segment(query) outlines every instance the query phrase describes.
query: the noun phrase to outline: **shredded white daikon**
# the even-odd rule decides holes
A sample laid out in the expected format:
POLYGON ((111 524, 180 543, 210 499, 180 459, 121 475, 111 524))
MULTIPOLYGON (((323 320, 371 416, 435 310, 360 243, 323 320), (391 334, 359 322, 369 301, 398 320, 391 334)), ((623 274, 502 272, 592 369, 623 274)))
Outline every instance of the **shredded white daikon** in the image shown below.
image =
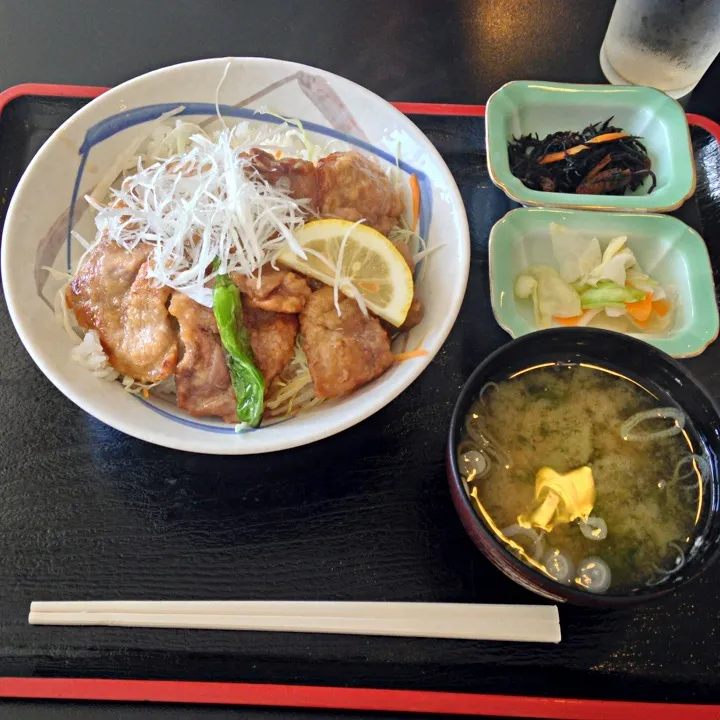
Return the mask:
POLYGON ((93 207, 106 198, 112 184, 121 173, 136 165, 137 157, 141 147, 154 132, 165 124, 167 120, 183 111, 185 106, 180 106, 162 115, 148 124, 144 133, 134 138, 132 142, 122 151, 94 188, 91 194, 94 203, 88 203, 93 207))
MULTIPOLYGON (((292 198, 288 187, 280 183, 271 186, 253 166, 249 153, 258 138, 252 135, 241 136, 234 130, 221 130, 213 139, 198 133, 189 138, 186 150, 147 165, 138 157, 136 172, 124 179, 119 189, 112 190, 110 203, 102 206, 92 195, 85 198, 98 212, 95 220, 99 236, 106 235, 128 250, 143 242, 153 246, 150 274, 158 283, 184 293, 207 307, 212 307, 212 290, 208 286, 214 275, 209 269, 216 257, 220 260, 218 272, 251 275, 273 256, 285 241, 295 253, 304 258, 304 252, 295 240, 293 231, 304 223, 307 203, 292 198)), ((186 141, 179 133, 172 140, 186 141)))

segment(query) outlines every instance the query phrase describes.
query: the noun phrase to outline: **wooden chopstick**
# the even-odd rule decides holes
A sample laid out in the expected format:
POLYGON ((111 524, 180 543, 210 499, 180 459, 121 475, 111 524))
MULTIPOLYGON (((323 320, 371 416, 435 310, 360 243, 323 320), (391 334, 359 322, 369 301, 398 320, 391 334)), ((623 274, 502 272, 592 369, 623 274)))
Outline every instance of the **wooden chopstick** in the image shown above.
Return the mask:
POLYGON ((495 605, 418 603, 272 601, 74 601, 70 602, 32 602, 28 622, 37 625, 101 625, 133 627, 182 628, 326 633, 538 642, 559 642, 561 638, 558 611, 556 606, 495 605))

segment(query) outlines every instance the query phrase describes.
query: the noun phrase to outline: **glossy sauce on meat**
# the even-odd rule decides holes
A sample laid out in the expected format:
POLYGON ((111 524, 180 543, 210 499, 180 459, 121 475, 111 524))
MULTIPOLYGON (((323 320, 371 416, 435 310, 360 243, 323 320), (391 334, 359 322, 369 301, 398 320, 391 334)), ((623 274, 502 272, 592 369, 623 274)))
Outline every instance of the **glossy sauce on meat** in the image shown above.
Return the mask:
POLYGON ((158 382, 173 374, 178 358, 177 338, 166 309, 166 305, 170 292, 167 288, 155 286, 154 281, 147 277, 149 246, 140 244, 131 251, 127 251, 112 241, 107 239, 100 242, 90 253, 67 289, 66 298, 81 328, 96 331, 112 366, 120 373, 146 383, 158 382))
POLYGON ((237 403, 213 311, 176 291, 172 297, 169 310, 179 323, 183 355, 177 367, 175 379, 178 407, 195 416, 220 416, 228 422, 237 422, 237 403))
POLYGON ((403 210, 402 200, 379 165, 356 151, 333 153, 319 160, 317 172, 318 176, 318 204, 321 215, 340 218, 354 222, 364 219, 367 224, 387 236, 398 223, 403 210))
MULTIPOLYGON (((95 329, 114 369, 123 374, 148 383, 158 382, 174 374, 178 407, 195 416, 216 416, 237 423, 237 403, 213 311, 182 294, 156 285, 148 275, 152 245, 140 243, 130 252, 106 238, 89 255, 68 288, 66 297, 82 329, 95 329)), ((376 317, 365 318, 354 299, 340 298, 341 317, 334 306, 332 289, 288 270, 275 270, 268 264, 263 267, 259 278, 232 273, 232 279, 241 292, 243 315, 255 361, 266 381, 266 390, 294 358, 297 335, 300 328, 316 397, 329 398, 348 394, 384 373, 394 363, 389 336, 376 317)), ((309 214, 363 221, 387 236, 403 212, 403 201, 377 163, 355 151, 332 153, 315 164, 295 158, 279 158, 255 147, 249 154, 253 169, 272 185, 286 187, 294 199, 305 201, 309 214)), ((416 298, 403 330, 422 318, 422 303, 416 298)), ((407 246, 399 248, 411 268, 414 262, 407 246)))
MULTIPOLYGON (((183 356, 177 367, 176 379, 177 401, 179 407, 196 416, 219 416, 229 422, 237 422, 237 403, 213 311, 180 293, 174 293, 170 306, 170 313, 178 320, 183 351, 183 356)), ((244 324, 248 331, 255 362, 265 378, 266 388, 292 359, 298 326, 296 315, 283 314, 248 308, 243 313, 244 324)))
POLYGON ((243 307, 247 307, 283 313, 299 313, 304 307, 312 292, 305 278, 293 272, 286 270, 274 270, 269 264, 262 267, 259 284, 257 277, 232 273, 230 277, 243 294, 243 307))
POLYGON ((247 307, 243 312, 243 322, 249 333, 251 346, 256 364, 264 376, 267 390, 274 378, 280 374, 293 357, 296 337, 298 329, 298 320, 296 315, 272 312, 247 307))
POLYGON ((273 185, 285 185, 294 199, 298 201, 306 200, 308 209, 314 211, 317 207, 317 169, 313 163, 296 158, 286 157, 278 159, 268 152, 254 147, 251 153, 252 165, 267 182, 273 185))
POLYGON ((336 397, 347 394, 385 372, 394 362, 387 333, 375 317, 365 318, 354 299, 342 298, 340 302, 342 316, 338 316, 333 300, 333 290, 327 287, 313 293, 300 317, 301 328, 304 339, 304 347, 316 395, 320 398, 336 397))

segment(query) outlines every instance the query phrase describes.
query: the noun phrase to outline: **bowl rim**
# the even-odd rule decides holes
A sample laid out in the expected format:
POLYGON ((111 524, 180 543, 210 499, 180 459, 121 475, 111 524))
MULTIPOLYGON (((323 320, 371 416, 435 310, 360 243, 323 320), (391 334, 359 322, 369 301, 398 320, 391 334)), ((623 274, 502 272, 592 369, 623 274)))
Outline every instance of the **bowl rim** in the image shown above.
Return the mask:
POLYGON ((132 437, 167 448, 207 454, 229 455, 258 454, 285 450, 310 444, 343 431, 363 421, 388 405, 415 382, 441 349, 457 319, 465 295, 470 269, 470 236, 468 219, 459 189, 446 163, 438 151, 411 119, 383 98, 349 79, 313 66, 275 58, 234 56, 198 59, 161 67, 129 79, 92 100, 60 125, 43 145, 28 165, 16 187, 7 210, 0 250, 0 260, 3 287, 10 317, 24 347, 37 366, 56 388, 75 404, 94 418, 132 437), (91 125, 86 118, 100 106, 115 101, 124 105, 124 93, 149 81, 156 84, 168 72, 221 64, 229 62, 242 63, 244 67, 270 65, 286 68, 289 72, 303 70, 317 74, 340 85, 349 85, 363 100, 376 104, 381 103, 398 125, 408 125, 414 128, 425 155, 431 157, 444 181, 442 191, 449 196, 459 230, 456 250, 458 269, 443 321, 437 328, 433 346, 425 356, 412 360, 415 366, 407 378, 376 393, 360 412, 346 409, 341 419, 333 422, 331 426, 308 427, 299 440, 296 432, 288 434, 261 448, 249 448, 239 434, 222 435, 223 441, 207 442, 206 436, 198 432, 189 437, 169 433, 155 426, 150 417, 144 424, 125 417, 83 392, 76 391, 44 358, 47 353, 36 345, 26 330, 26 314, 18 304, 17 295, 13 290, 17 284, 9 268, 11 251, 8 236, 23 225, 18 209, 20 201, 32 179, 33 170, 43 164, 53 145, 53 138, 57 139, 71 126, 77 123, 91 125))
MULTIPOLYGON (((485 139, 488 173, 493 183, 514 201, 526 206, 592 210, 608 212, 659 213, 670 212, 680 207, 695 193, 697 185, 697 173, 689 125, 686 112, 677 100, 650 86, 616 85, 593 83, 570 83, 535 80, 513 80, 505 83, 491 94, 486 103, 485 139), (519 192, 509 189, 505 181, 506 173, 494 166, 491 149, 491 119, 496 114, 492 110, 496 103, 492 103, 509 87, 529 84, 542 85, 553 88, 579 91, 607 93, 621 91, 632 93, 643 92, 662 96, 663 102, 668 101, 677 105, 685 119, 686 137, 687 142, 683 146, 683 154, 687 147, 691 176, 691 184, 683 196, 666 205, 642 205, 634 207, 620 206, 614 198, 633 197, 627 196, 599 195, 595 197, 609 198, 608 202, 599 205, 581 201, 553 200, 554 197, 573 194, 550 192, 544 192, 548 199, 528 197, 526 192, 533 192, 523 184, 519 192)), ((652 197, 651 194, 639 197, 652 197)), ((671 140, 669 145, 676 141, 671 140)))
MULTIPOLYGON (((567 330, 578 336, 595 337, 599 340, 610 335, 619 337, 621 341, 633 346, 637 352, 649 354, 648 361, 653 359, 664 362, 699 391, 715 415, 720 419, 720 407, 702 383, 678 361, 657 348, 633 337, 612 331, 598 328, 555 328, 526 334, 510 341, 494 351, 479 363, 463 385, 453 409, 447 436, 447 473, 452 499, 462 523, 471 522, 474 533, 467 528, 468 535, 488 561, 507 576, 508 572, 492 558, 493 553, 501 556, 523 582, 512 579, 537 594, 571 604, 598 607, 625 607, 653 600, 670 594, 694 580, 720 557, 720 542, 702 563, 679 583, 665 587, 658 586, 650 592, 634 595, 595 594, 558 583, 525 563, 508 550, 479 517, 465 490, 458 466, 456 449, 467 400, 475 394, 478 380, 493 361, 515 347, 560 335, 567 340, 570 336, 567 330), (459 503, 465 512, 460 513, 459 503)), ((716 477, 713 484, 720 485, 720 478, 716 477)))

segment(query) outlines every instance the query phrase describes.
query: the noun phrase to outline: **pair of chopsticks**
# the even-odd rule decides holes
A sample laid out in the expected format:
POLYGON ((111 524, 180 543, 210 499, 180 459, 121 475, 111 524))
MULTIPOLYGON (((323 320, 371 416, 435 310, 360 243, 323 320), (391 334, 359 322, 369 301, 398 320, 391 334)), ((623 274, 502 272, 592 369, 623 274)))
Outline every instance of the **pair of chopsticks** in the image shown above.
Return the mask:
POLYGON ((99 601, 91 602, 75 601, 71 602, 32 602, 28 622, 35 625, 75 625, 297 632, 534 642, 559 642, 561 638, 557 606, 448 604, 442 603, 295 601, 99 601))

